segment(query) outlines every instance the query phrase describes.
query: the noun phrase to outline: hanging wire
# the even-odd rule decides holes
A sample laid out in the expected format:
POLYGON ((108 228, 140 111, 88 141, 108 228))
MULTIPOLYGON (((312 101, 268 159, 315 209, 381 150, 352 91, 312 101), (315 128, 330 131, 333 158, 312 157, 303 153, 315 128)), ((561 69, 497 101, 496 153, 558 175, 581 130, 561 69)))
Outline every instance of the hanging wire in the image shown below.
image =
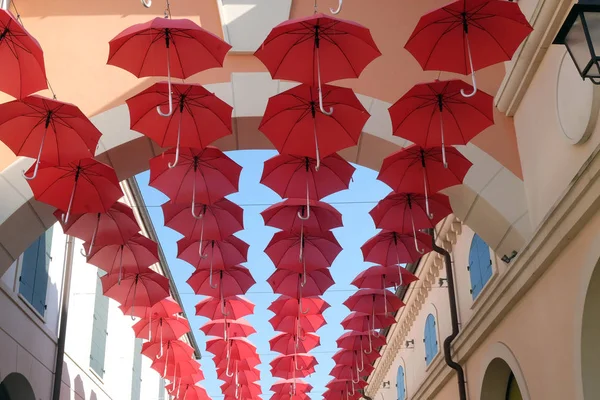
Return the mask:
MULTIPOLYGON (((20 13, 17 8, 16 1, 12 0, 10 2, 15 12, 17 20, 21 25, 21 26, 25 27, 22 21, 20 13)), ((48 88, 52 95, 53 100, 57 100, 57 97, 47 77, 46 81, 48 88)))
POLYGON ((164 15, 166 19, 167 18, 171 19, 172 17, 170 8, 170 4, 169 0, 166 0, 164 15))

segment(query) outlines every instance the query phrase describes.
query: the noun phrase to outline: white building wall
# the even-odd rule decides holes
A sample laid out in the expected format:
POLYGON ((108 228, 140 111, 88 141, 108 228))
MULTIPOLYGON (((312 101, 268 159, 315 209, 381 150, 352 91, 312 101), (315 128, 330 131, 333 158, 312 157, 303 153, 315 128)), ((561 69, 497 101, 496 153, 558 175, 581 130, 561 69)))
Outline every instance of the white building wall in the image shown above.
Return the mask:
MULTIPOLYGON (((135 338, 132 328, 135 321, 121 312, 116 301, 109 300, 108 336, 106 344, 105 373, 102 378, 98 377, 90 367, 93 318, 98 268, 86 263, 85 257, 81 255, 82 241, 75 239, 74 244, 70 297, 60 400, 131 400, 135 338)), ((25 376, 32 386, 37 400, 51 400, 59 326, 67 238, 59 223, 54 226, 48 276, 48 288, 46 298, 46 309, 43 317, 36 312, 19 293, 19 279, 22 256, 0 278, 0 382, 11 373, 17 372, 25 376)), ((152 361, 142 355, 141 391, 140 400, 158 400, 160 375, 150 367, 152 361)))

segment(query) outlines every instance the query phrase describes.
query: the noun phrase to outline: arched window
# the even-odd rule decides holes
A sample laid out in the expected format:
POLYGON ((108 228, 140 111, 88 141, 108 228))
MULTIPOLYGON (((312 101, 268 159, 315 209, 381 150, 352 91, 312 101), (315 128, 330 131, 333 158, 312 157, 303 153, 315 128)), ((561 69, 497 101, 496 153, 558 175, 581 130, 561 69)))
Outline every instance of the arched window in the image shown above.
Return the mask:
POLYGON ((438 352, 438 346, 435 317, 431 313, 427 317, 425 325, 424 338, 425 347, 426 355, 425 357, 426 365, 429 365, 438 352))
POLYGON ((492 275, 492 264, 489 246, 475 233, 471 244, 469 256, 469 267, 468 267, 470 274, 472 299, 475 299, 481 291, 492 275))
POLYGON ((400 400, 405 400, 406 396, 405 379, 404 368, 401 366, 398 367, 397 378, 397 399, 400 400))

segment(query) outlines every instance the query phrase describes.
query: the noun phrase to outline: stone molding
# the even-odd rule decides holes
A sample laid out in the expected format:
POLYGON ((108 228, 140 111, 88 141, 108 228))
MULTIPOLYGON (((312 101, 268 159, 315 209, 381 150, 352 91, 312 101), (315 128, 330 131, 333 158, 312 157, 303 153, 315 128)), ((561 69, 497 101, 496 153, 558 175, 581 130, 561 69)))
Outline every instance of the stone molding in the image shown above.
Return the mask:
MULTIPOLYGON (((582 166, 577 174, 544 219, 534 234, 505 272, 498 277, 482 295, 469 320, 463 322, 462 329, 453 343, 454 360, 463 365, 474 352, 478 350, 483 341, 546 271, 557 257, 587 223, 600 209, 600 146, 598 146, 582 166)), ((433 398, 454 375, 454 371, 447 366, 442 358, 437 358, 430 366, 427 375, 411 398, 420 399, 433 398)), ((369 379, 368 395, 374 398, 380 388, 383 375, 379 370, 385 363, 381 366, 376 363, 376 369, 369 379)), ((388 368, 392 361, 387 361, 388 368)))

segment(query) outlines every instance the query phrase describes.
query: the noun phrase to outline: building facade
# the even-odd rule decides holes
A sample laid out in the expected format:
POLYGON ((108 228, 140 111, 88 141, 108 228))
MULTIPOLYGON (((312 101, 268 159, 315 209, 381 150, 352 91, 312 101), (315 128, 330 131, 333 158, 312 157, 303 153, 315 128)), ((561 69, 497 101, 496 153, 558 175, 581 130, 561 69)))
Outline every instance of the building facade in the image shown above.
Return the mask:
MULTIPOLYGON (((87 263, 82 253, 82 242, 64 234, 60 225, 56 223, 35 240, 0 278, 0 400, 169 400, 164 381, 157 372, 150 368, 151 360, 141 354, 142 340, 135 338, 132 326, 134 322, 118 308, 119 304, 103 295, 99 275, 102 271, 87 263), (60 394, 56 399, 54 385, 57 374, 62 375, 60 394), (57 366, 57 355, 64 349, 62 371, 57 366), (71 281, 68 297, 64 297, 69 272, 71 281), (61 318, 66 318, 66 331, 61 333, 61 318)), ((134 180, 122 182, 125 198, 121 200, 133 208, 144 235, 156 239, 153 229, 134 180)), ((161 263, 151 268, 169 277, 168 266, 162 256, 161 263)), ((200 354, 192 334, 183 337, 200 354)), ((171 289, 174 299, 180 300, 173 284, 171 289)))
MULTIPOLYGON (((469 400, 567 400, 594 400, 600 397, 600 269, 596 268, 600 259, 600 129, 597 125, 600 91, 591 82, 581 80, 564 47, 551 44, 573 3, 566 0, 521 0, 517 3, 534 29, 510 62, 477 71, 478 86, 495 97, 495 124, 459 150, 474 164, 462 184, 446 190, 455 213, 437 227, 437 244, 449 252, 455 286, 449 288, 444 256, 428 253, 415 268, 419 279, 403 294, 406 305, 396 316, 398 323, 390 330, 365 392, 371 399, 459 400, 460 394, 456 370, 449 366, 444 351, 449 349, 449 359, 465 373, 461 384, 469 400), (449 290, 456 299, 457 326, 453 326, 449 290)), ((148 169, 148 160, 161 152, 150 140, 129 129, 129 116, 123 101, 153 83, 151 79, 140 80, 106 64, 107 42, 124 28, 163 13, 160 1, 147 10, 134 0, 91 2, 20 0, 18 6, 22 20, 44 49, 49 77, 60 98, 77 104, 103 132, 97 158, 113 166, 122 180, 148 169), (69 37, 69 47, 60 39, 69 37)), ((0 310, 14 324, 5 329, 13 333, 0 342, 10 364, 0 364, 2 380, 15 371, 27 376, 36 393, 48 393, 58 320, 56 316, 61 283, 59 270, 46 295, 45 323, 36 313, 35 277, 21 295, 15 261, 55 222, 51 209, 36 202, 20 174, 32 160, 17 160, 0 147, 0 272, 4 273, 2 294, 10 306, 0 310), (24 349, 37 349, 35 358, 24 349)), ((305 0, 232 1, 171 1, 174 15, 196 21, 234 45, 222 69, 201 72, 188 81, 203 84, 234 107, 234 135, 216 142, 222 150, 273 148, 258 129, 268 98, 290 87, 290 83, 273 80, 253 54, 270 28, 285 19, 310 15, 314 2, 305 0)), ((371 115, 358 145, 341 152, 347 160, 378 170, 384 157, 408 143, 393 136, 387 108, 415 84, 436 79, 468 79, 460 75, 423 71, 402 47, 422 14, 447 3, 443 0, 430 0, 417 2, 346 0, 340 17, 357 21, 370 28, 383 56, 366 69, 359 79, 341 83, 354 89, 371 115)), ((88 371, 92 331, 80 350, 81 371, 87 368, 85 390, 102 395, 100 379, 88 371)), ((87 320, 94 314, 92 294, 72 296, 88 303, 87 320)), ((53 236, 51 255, 58 260, 65 256, 59 244, 53 236)), ((80 293, 94 293, 95 277, 90 275, 80 293)), ((337 6, 338 0, 319 0, 319 10, 337 6)), ((113 327, 109 318, 107 346, 111 345, 113 327)), ((107 382, 115 378, 115 372, 105 368, 107 382)), ((72 378, 83 373, 69 365, 72 378)), ((122 356, 132 358, 133 350, 122 356)))

